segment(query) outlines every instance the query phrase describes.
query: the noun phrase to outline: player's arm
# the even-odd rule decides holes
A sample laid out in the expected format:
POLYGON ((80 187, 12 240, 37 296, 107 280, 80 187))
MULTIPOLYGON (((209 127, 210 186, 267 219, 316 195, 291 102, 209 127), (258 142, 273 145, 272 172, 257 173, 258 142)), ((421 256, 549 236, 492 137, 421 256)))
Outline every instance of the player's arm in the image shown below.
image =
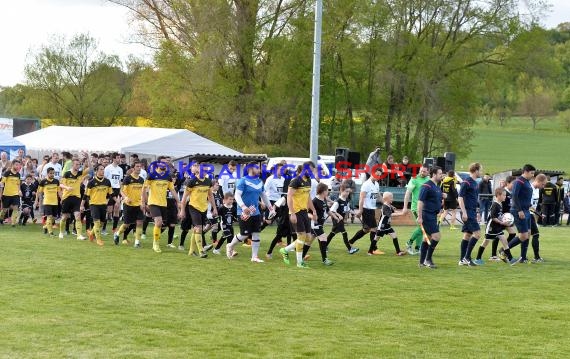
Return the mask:
POLYGON ((403 214, 407 213, 408 209, 408 205, 410 201, 412 190, 413 189, 407 188, 405 193, 404 200, 403 210, 402 212, 403 214))
POLYGON ((147 207, 148 203, 148 194, 149 186, 148 181, 145 181, 143 185, 142 191, 141 194, 141 205, 145 208, 147 207))
POLYGON ((307 208, 312 211, 313 215, 313 221, 316 222, 318 221, 318 217, 317 212, 314 206, 313 202, 311 198, 308 199, 307 208))
POLYGON ((34 207, 39 207, 39 203, 41 198, 42 198, 43 194, 43 188, 41 185, 38 189, 38 190, 35 197, 36 197, 34 203, 34 207))
POLYGON ((287 203, 290 213, 290 222, 294 224, 297 222, 296 214, 292 211, 294 211, 293 202, 293 197, 298 189, 292 188, 294 187, 289 186, 287 194, 287 203))
POLYGON ((172 196, 175 201, 176 204, 179 208, 180 204, 180 199, 178 193, 175 188, 174 186, 174 182, 170 181, 168 187, 171 192, 172 196))
POLYGON ((362 191, 362 188, 359 196, 359 200, 358 211, 356 215, 359 216, 362 214, 364 206, 364 201, 366 197, 367 193, 366 191, 362 191))
POLYGON ((417 223, 421 225, 423 222, 423 212, 424 204, 423 200, 418 200, 417 206, 418 214, 417 219, 417 223))
POLYGON ((265 206, 270 212, 274 212, 274 209, 265 192, 262 192, 261 194, 261 198, 262 202, 265 206))

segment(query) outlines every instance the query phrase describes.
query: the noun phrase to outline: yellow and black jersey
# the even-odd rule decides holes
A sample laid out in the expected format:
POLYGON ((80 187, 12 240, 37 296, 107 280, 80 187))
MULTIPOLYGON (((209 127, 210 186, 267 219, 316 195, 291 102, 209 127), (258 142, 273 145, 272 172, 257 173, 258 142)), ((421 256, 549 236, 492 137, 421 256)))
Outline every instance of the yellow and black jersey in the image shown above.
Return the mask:
POLYGON ((12 170, 6 170, 3 174, 1 181, 4 187, 3 192, 3 196, 18 196, 21 184, 21 180, 20 173, 16 172, 15 174, 12 170))
POLYGON ((301 177, 296 177, 289 183, 289 188, 295 189, 295 193, 293 195, 293 208, 289 211, 292 213, 297 213, 302 210, 308 210, 307 206, 309 199, 311 188, 311 178, 305 179, 301 177))
POLYGON ((70 171, 65 172, 61 179, 61 183, 65 186, 72 187, 72 189, 70 190, 63 189, 62 194, 62 200, 63 200, 71 196, 78 197, 76 198, 81 198, 80 186, 86 176, 87 176, 89 172, 86 168, 83 172, 78 172, 74 174, 70 171))
POLYGON ((166 179, 146 179, 143 186, 149 189, 148 201, 148 205, 154 205, 163 207, 167 207, 167 199, 166 201, 167 190, 175 192, 174 186, 172 181, 168 178, 166 179))
POLYGON ((185 193, 189 198, 189 205, 202 212, 206 212, 208 208, 208 197, 210 189, 212 182, 210 178, 208 177, 201 179, 195 176, 186 181, 185 185, 186 185, 185 193))
POLYGON ((456 200, 458 196, 456 185, 456 179, 453 177, 446 176, 442 181, 440 187, 441 185, 441 191, 447 195, 446 201, 449 201, 456 200))
POLYGON ((111 195, 113 191, 109 179, 105 178, 100 179, 96 177, 88 182, 86 194, 89 198, 89 205, 106 205, 108 201, 108 195, 111 195))
POLYGON ((58 194, 60 183, 57 179, 50 180, 46 178, 40 181, 38 188, 37 194, 43 193, 43 202, 42 200, 43 205, 53 205, 58 206, 58 194))
POLYGON ((122 184, 122 192, 128 197, 129 201, 126 205, 131 206, 140 206, 142 201, 141 200, 142 189, 144 184, 144 179, 140 177, 134 177, 132 174, 125 177, 122 184))

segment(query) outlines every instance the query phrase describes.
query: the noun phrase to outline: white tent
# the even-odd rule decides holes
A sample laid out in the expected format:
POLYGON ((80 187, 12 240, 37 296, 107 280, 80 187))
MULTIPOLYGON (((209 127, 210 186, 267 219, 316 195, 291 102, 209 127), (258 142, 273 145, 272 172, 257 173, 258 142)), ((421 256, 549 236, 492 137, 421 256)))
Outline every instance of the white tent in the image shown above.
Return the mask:
POLYGON ((24 144, 28 153, 38 156, 55 151, 59 152, 64 151, 75 153, 82 151, 97 152, 117 152, 129 155, 133 153, 149 157, 155 157, 159 155, 165 155, 175 158, 197 154, 232 155, 241 155, 241 153, 207 139, 185 129, 174 129, 139 127, 81 127, 51 126, 40 130, 16 137, 16 139, 24 144))

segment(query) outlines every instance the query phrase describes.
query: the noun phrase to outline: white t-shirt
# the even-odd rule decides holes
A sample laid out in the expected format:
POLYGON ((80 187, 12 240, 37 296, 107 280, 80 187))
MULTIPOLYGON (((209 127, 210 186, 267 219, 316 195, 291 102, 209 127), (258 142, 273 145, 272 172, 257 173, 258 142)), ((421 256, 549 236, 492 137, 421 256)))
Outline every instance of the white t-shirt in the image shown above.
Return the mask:
POLYGON ((123 178, 123 171, 121 167, 117 165, 117 166, 110 164, 104 169, 104 177, 108 179, 111 183, 111 187, 115 189, 120 189, 122 180, 123 178))
POLYGON ((237 169, 234 173, 233 171, 231 178, 230 176, 228 171, 219 177, 219 183, 222 188, 223 194, 230 192, 231 194, 235 193, 236 184, 237 180, 237 169))
POLYGON ((360 192, 366 192, 366 195, 364 199, 363 208, 370 209, 377 209, 377 199, 379 195, 379 186, 378 182, 373 182, 371 178, 364 182, 361 188, 360 192))
POLYGON ((62 174, 62 166, 60 165, 62 164, 49 162, 43 166, 42 173, 42 178, 46 178, 47 176, 47 169, 51 167, 52 168, 54 169, 54 178, 59 180, 62 174))
POLYGON ((531 186, 533 189, 533 191, 531 199, 531 208, 536 209, 538 205, 540 196, 540 189, 536 188, 531 184, 531 186))
POLYGON ((311 200, 315 198, 317 194, 317 187, 319 183, 320 182, 313 178, 311 180, 311 185, 310 196, 311 200))
POLYGON ((283 193, 283 190, 285 178, 283 177, 277 178, 272 175, 267 178, 264 186, 264 190, 267 196, 270 201, 276 201, 280 199, 283 193))
POLYGON ((147 171, 145 169, 141 168, 141 171, 139 177, 140 177, 144 180, 146 180, 148 176, 147 171))

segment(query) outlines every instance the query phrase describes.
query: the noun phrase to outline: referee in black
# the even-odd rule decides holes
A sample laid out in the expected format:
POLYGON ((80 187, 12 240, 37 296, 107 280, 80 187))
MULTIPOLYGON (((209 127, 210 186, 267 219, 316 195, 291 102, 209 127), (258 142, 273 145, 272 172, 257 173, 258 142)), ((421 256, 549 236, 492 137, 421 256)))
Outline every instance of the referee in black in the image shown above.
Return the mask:
POLYGON ((421 246, 419 268, 426 267, 433 269, 437 268, 432 259, 433 253, 441 237, 438 221, 438 215, 441 211, 443 195, 440 186, 443 175, 442 168, 435 166, 430 169, 430 180, 422 185, 418 199, 418 205, 417 209, 418 213, 417 223, 421 226, 428 238, 424 238, 421 246))

